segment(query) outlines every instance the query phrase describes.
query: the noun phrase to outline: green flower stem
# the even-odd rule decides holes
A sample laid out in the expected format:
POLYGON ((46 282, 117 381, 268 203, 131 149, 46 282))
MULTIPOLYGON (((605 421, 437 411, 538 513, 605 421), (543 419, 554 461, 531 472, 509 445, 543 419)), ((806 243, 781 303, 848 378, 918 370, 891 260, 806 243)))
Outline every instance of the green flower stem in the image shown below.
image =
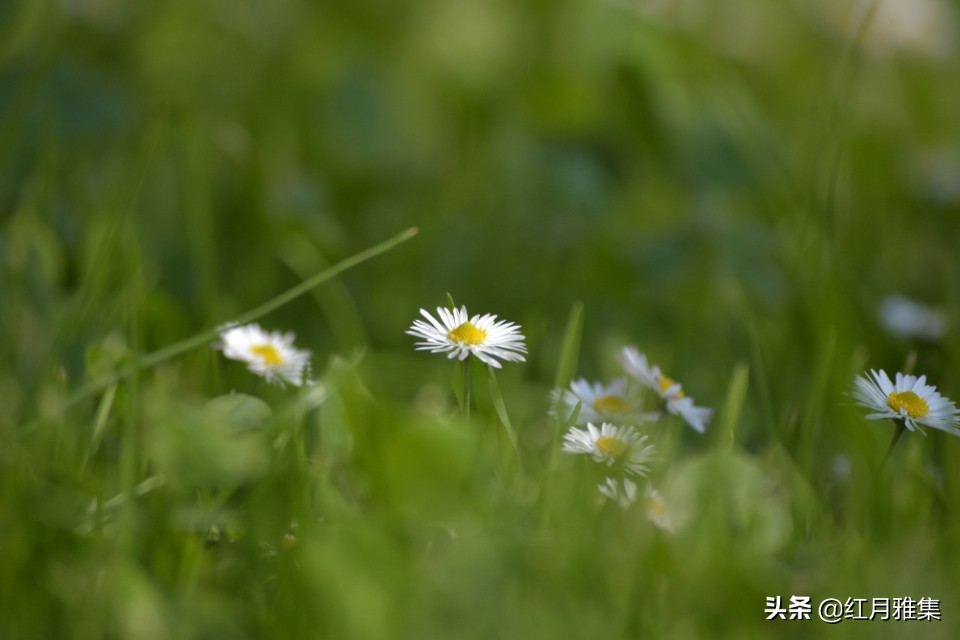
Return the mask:
MULTIPOLYGON (((392 238, 360 252, 313 276, 272 299, 232 319, 231 324, 243 324, 251 322, 279 308, 343 272, 390 250, 414 237, 420 231, 415 227, 411 227, 392 238)), ((142 370, 150 368, 190 350, 208 343, 217 338, 221 325, 200 332, 190 337, 140 357, 132 364, 104 378, 87 382, 65 400, 64 409, 69 408, 81 401, 142 370)))
POLYGON ((469 357, 462 361, 463 402, 463 414, 468 423, 470 419, 471 391, 472 387, 471 374, 471 361, 469 357))
POLYGON ((895 420, 895 430, 887 449, 878 469, 883 470, 895 447, 901 437, 906 430, 905 421, 901 420, 895 420))

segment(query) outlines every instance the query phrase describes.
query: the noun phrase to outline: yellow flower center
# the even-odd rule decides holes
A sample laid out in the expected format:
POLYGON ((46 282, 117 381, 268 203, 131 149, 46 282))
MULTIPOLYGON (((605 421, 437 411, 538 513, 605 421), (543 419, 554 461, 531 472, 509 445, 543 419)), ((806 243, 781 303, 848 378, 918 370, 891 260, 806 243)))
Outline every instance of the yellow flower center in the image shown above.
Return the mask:
POLYGON ((257 345, 250 348, 252 352, 263 359, 265 364, 269 366, 279 365, 283 363, 283 359, 274 346, 267 344, 263 345, 257 345))
POLYGON ((925 400, 912 391, 905 391, 901 392, 893 392, 889 394, 887 401, 888 406, 899 415, 902 411, 906 411, 907 415, 912 418, 921 418, 927 416, 929 412, 929 406, 925 400))
POLYGON ((628 450, 628 444, 614 437, 604 436, 597 439, 596 445, 597 449, 615 459, 619 458, 628 450))
POLYGON ((619 396, 615 395, 606 395, 608 396, 597 397, 594 401, 593 405, 595 410, 600 413, 615 414, 624 414, 628 412, 629 408, 628 404, 619 396))
MULTIPOLYGON (((667 393, 665 392, 672 387, 677 384, 674 380, 664 375, 660 375, 659 378, 660 390, 661 394, 667 393)), ((679 398, 683 398, 684 394, 682 390, 678 390, 675 397, 679 398)))
POLYGON ((476 345, 481 344, 487 339, 487 331, 483 329, 478 328, 469 322, 465 322, 448 332, 448 339, 468 345, 476 345))
POLYGON ((667 512, 665 503, 656 496, 651 495, 647 497, 646 503, 648 510, 654 517, 663 518, 667 512))

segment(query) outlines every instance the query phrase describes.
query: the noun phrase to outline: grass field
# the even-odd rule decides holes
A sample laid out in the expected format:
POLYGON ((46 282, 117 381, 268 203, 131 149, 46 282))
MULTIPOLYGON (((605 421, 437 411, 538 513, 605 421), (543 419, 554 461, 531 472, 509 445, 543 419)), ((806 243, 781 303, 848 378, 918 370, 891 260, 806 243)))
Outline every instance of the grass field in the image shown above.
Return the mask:
MULTIPOLYGON (((676 0, 418 0, 330 2, 16 0, 0 5, 0 639, 381 638, 944 638, 960 638, 960 438, 937 429, 905 433, 885 461, 895 426, 855 403, 853 379, 870 368, 922 375, 947 398, 960 398, 960 5, 954 0, 676 0), (655 421, 628 420, 658 451, 624 509, 597 489, 610 475, 623 491, 624 458, 613 450, 614 466, 562 450, 571 423, 600 404, 556 404, 550 393, 579 379, 609 383, 626 375, 616 356, 633 344, 713 415, 702 435, 668 412, 655 421), (527 358, 498 368, 415 350, 414 319, 451 303, 521 325, 527 358), (313 385, 273 385, 218 349, 218 328, 235 321, 296 334, 295 347, 309 350, 313 385), (869 618, 874 598, 937 602, 942 620, 854 620, 856 606, 869 618), (879 309, 893 295, 907 296, 940 314, 896 331, 879 309), (810 597, 811 620, 767 620, 771 598, 810 597), (819 603, 865 597, 835 626, 818 620, 819 603)), ((645 392, 645 412, 661 406, 655 388, 645 392)))

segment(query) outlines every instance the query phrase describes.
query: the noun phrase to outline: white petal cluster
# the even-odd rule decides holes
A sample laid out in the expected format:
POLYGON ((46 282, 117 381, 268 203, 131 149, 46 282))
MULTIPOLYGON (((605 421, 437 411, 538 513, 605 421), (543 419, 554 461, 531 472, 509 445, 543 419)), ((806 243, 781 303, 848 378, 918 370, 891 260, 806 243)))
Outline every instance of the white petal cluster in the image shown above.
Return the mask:
POLYGON ((604 482, 597 486, 600 493, 616 503, 623 509, 627 509, 637 500, 637 484, 628 478, 624 478, 620 481, 611 477, 607 477, 604 482))
POLYGON ((294 348, 293 343, 295 337, 294 333, 266 332, 259 325, 255 324, 227 326, 220 329, 220 340, 214 347, 221 349, 226 357, 246 363, 249 370, 282 387, 285 382, 298 386, 309 384, 309 368, 311 352, 294 348))
POLYGON ((626 378, 616 379, 607 385, 600 382, 590 382, 582 378, 571 382, 568 389, 556 389, 550 395, 551 404, 550 413, 554 418, 569 419, 579 403, 580 409, 576 424, 581 425, 592 423, 610 422, 620 424, 636 424, 656 419, 660 414, 656 412, 643 413, 641 399, 635 389, 629 389, 626 378))
POLYGON ((874 411, 866 416, 869 419, 889 419, 900 421, 911 431, 919 430, 920 425, 938 429, 954 435, 960 435, 960 412, 952 401, 937 392, 936 387, 927 384, 925 375, 919 377, 897 373, 893 382, 883 369, 855 376, 853 396, 861 406, 874 411))
POLYGON ((631 426, 617 426, 603 422, 600 428, 588 423, 585 430, 573 426, 564 436, 563 452, 589 455, 597 462, 612 466, 616 463, 622 463, 625 472, 642 476, 648 473, 648 463, 655 458, 655 445, 646 443, 647 436, 638 434, 631 426))
POLYGON ((525 362, 526 346, 519 325, 502 320, 498 321, 496 315, 489 314, 469 316, 465 307, 451 309, 437 307, 438 320, 424 309, 419 310, 425 320, 416 319, 406 334, 423 339, 415 344, 415 349, 447 354, 448 358, 463 360, 472 355, 494 368, 502 368, 500 361, 525 362))
POLYGON ((712 409, 696 406, 692 398, 683 393, 682 385, 663 374, 658 366, 650 364, 646 356, 638 351, 636 347, 629 346, 621 350, 618 358, 627 373, 645 387, 655 392, 662 401, 667 411, 682 418, 690 427, 703 434, 712 415, 712 409))

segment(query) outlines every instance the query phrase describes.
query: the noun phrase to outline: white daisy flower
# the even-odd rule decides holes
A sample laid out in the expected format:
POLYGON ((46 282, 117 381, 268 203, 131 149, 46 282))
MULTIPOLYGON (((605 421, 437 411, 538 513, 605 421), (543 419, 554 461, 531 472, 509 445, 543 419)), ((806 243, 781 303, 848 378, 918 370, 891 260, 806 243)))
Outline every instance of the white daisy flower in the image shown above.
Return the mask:
POLYGON ((647 436, 642 436, 629 426, 617 426, 604 422, 599 429, 592 424, 588 423, 585 430, 573 427, 564 435, 563 451, 572 454, 586 454, 592 456, 594 460, 611 466, 619 462, 627 472, 643 476, 648 472, 647 464, 654 458, 655 446, 645 444, 647 436))
POLYGON ((447 353, 450 359, 464 360, 471 354, 492 367, 501 368, 500 361, 525 362, 526 346, 519 325, 505 321, 497 321, 497 316, 489 314, 469 316, 465 307, 451 310, 443 307, 437 307, 439 321, 423 308, 420 312, 428 322, 416 319, 406 334, 425 339, 414 346, 418 350, 425 350, 435 353, 447 353))
POLYGON ((632 346, 623 348, 618 357, 626 372, 646 387, 655 392, 662 401, 667 411, 682 418, 690 426, 698 432, 703 433, 712 414, 712 409, 694 406, 692 399, 683 392, 681 385, 674 380, 663 374, 658 366, 649 364, 646 356, 632 346))
POLYGON ((893 335, 910 338, 917 338, 930 341, 937 341, 943 338, 946 333, 948 326, 947 318, 942 310, 930 307, 905 297, 899 296, 887 296, 881 303, 878 310, 879 319, 885 328, 893 335))
POLYGON ((651 486, 649 484, 645 490, 645 503, 648 519, 656 526, 665 531, 673 533, 674 529, 672 519, 668 512, 666 503, 663 498, 662 494, 651 486))
POLYGON ((939 429, 960 437, 960 412, 952 401, 942 396, 936 391, 936 387, 926 384, 926 376, 919 377, 897 373, 893 383, 883 370, 876 371, 870 370, 869 374, 859 375, 854 378, 855 389, 852 395, 860 405, 875 411, 865 417, 869 419, 889 419, 903 423, 910 431, 919 430, 920 425, 939 429))
POLYGON ((699 433, 704 433, 707 425, 712 415, 712 409, 703 407, 695 406, 692 398, 683 396, 681 391, 681 396, 667 401, 666 403, 667 409, 672 414, 680 416, 686 423, 699 433))
POLYGON ((626 371, 644 386, 652 390, 663 400, 682 398, 684 395, 680 384, 663 374, 658 366, 649 364, 646 356, 638 351, 635 347, 624 347, 617 357, 626 371))
POLYGON ((661 373, 659 367, 655 365, 651 367, 645 355, 639 352, 636 347, 629 346, 623 348, 618 355, 617 358, 627 372, 644 386, 654 391, 662 398, 667 390, 671 388, 669 384, 674 381, 664 377, 664 381, 668 383, 667 388, 661 388, 661 373))
POLYGON ((310 383, 309 376, 309 365, 311 351, 295 349, 292 344, 295 337, 293 333, 265 332, 257 323, 239 326, 225 326, 220 331, 220 342, 214 346, 222 351, 226 357, 246 363, 250 371, 282 387, 285 381, 297 386, 310 383))
POLYGON ((862 23, 855 44, 873 55, 904 54, 944 60, 955 54, 957 18, 954 5, 947 0, 877 0, 861 5, 850 1, 820 0, 809 4, 825 25, 845 42, 849 38, 851 14, 862 23))
POLYGON ((625 378, 620 378, 607 385, 597 382, 591 383, 582 378, 571 382, 569 389, 556 389, 550 393, 551 404, 550 415, 554 417, 569 418, 579 402, 581 407, 577 422, 579 425, 595 422, 635 423, 656 419, 660 413, 642 413, 639 395, 629 389, 625 378), (561 415, 557 417, 558 409, 561 415))
POLYGON ((637 500, 637 484, 628 478, 624 478, 620 483, 615 478, 607 477, 603 483, 598 486, 599 492, 611 500, 617 502, 622 509, 627 509, 637 500))

